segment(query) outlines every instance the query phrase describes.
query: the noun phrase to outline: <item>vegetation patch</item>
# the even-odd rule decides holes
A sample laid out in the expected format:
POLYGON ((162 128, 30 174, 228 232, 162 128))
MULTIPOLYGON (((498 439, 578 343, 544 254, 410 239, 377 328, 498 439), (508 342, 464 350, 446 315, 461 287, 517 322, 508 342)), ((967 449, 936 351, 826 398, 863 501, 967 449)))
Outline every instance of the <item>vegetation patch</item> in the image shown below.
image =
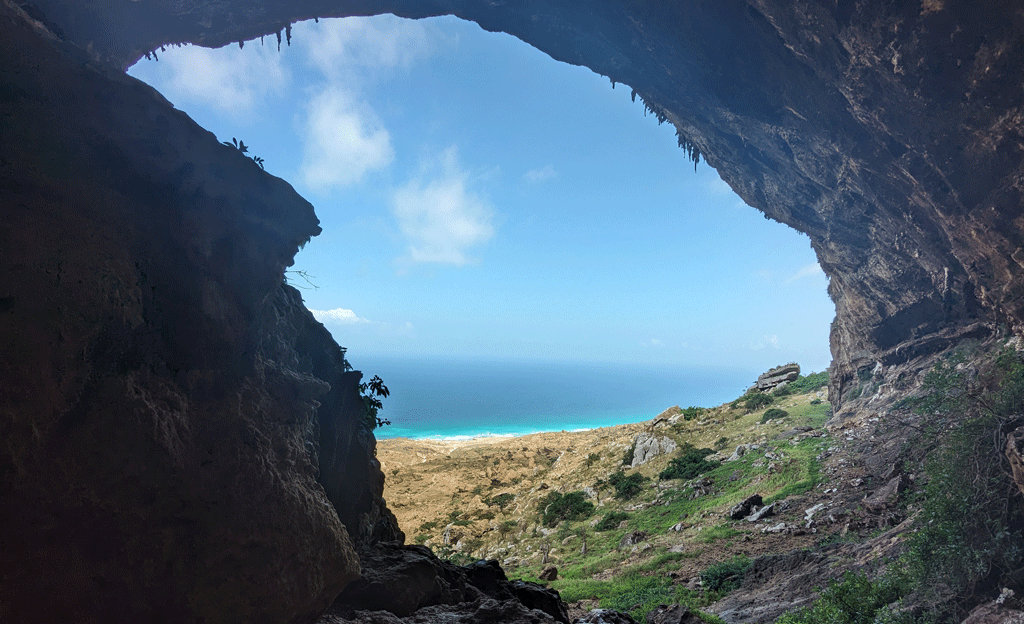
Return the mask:
POLYGON ((715 564, 707 568, 700 576, 702 583, 706 590, 723 594, 738 588, 741 584, 745 574, 751 565, 751 561, 748 557, 741 555, 726 561, 715 564))
POLYGON ((649 479, 638 472, 627 475, 621 470, 614 473, 609 477, 608 482, 615 490, 615 498, 622 500, 630 500, 636 497, 643 489, 643 483, 649 479))
POLYGON ((779 408, 768 408, 761 417, 761 424, 766 424, 769 420, 786 418, 790 414, 786 411, 779 408))
POLYGON ((564 495, 558 492, 550 492, 537 504, 542 516, 542 525, 549 527, 553 527, 563 520, 569 521, 585 519, 593 515, 594 509, 593 503, 587 501, 585 493, 581 491, 575 491, 564 495))
POLYGON ((595 526, 595 530, 600 531, 606 531, 616 529, 624 521, 629 519, 629 514, 624 512, 607 512, 595 526))
POLYGON ((710 448, 695 448, 690 442, 682 444, 680 456, 672 459, 667 467, 659 473, 658 478, 662 480, 673 479, 692 479, 718 466, 718 462, 710 462, 706 460, 707 456, 716 453, 710 448))

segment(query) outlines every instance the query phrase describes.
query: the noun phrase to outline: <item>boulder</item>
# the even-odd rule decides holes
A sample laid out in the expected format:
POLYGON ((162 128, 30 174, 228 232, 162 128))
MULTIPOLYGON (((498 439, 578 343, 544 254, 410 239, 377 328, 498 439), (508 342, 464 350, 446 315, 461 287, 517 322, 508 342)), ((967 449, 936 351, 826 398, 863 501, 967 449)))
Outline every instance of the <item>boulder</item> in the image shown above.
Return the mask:
POLYGON ((797 379, 800 374, 800 368, 798 364, 793 363, 773 368, 759 376, 755 385, 757 389, 763 392, 772 390, 784 384, 797 379))
POLYGON ((631 616, 625 613, 608 609, 595 609, 590 611, 587 615, 575 619, 572 624, 639 624, 631 616))
POLYGON ((619 547, 621 549, 634 546, 646 540, 648 536, 646 532, 640 531, 635 531, 628 533, 620 540, 619 547))
POLYGON ((772 504, 765 505, 754 511, 747 517, 747 521, 752 522, 756 522, 762 519, 773 515, 775 510, 775 503, 770 503, 772 504))
POLYGON ((700 624, 704 621, 686 607, 678 604, 671 605, 660 605, 648 613, 646 618, 647 624, 700 624))
POLYGON ((759 507, 763 504, 763 500, 760 494, 755 494, 748 497, 733 507, 727 515, 730 518, 734 520, 739 520, 750 514, 755 507, 759 507))
POLYGON ((634 444, 634 455, 631 467, 636 467, 645 463, 658 456, 673 452, 679 447, 674 441, 669 438, 662 436, 656 436, 652 433, 644 431, 636 436, 634 444))
POLYGON ((539 575, 539 579, 546 581, 553 581, 557 580, 558 574, 558 570, 556 566, 547 566, 539 575))
POLYGON ((862 501, 862 505, 869 511, 876 513, 881 513, 894 507, 898 501, 899 495, 907 488, 907 477, 901 474, 892 478, 882 487, 866 496, 862 501))
MULTIPOLYGON (((330 613, 341 618, 355 619, 357 612, 387 612, 402 619, 416 613, 416 619, 424 617, 428 607, 445 607, 437 613, 447 613, 466 609, 465 603, 477 603, 491 599, 499 611, 537 610, 547 614, 550 620, 569 624, 568 613, 557 592, 536 584, 522 581, 510 581, 496 560, 481 561, 465 566, 458 566, 441 560, 426 547, 417 545, 403 546, 396 543, 379 543, 362 556, 363 569, 360 578, 348 585, 331 607, 330 613)), ((504 620, 491 618, 473 621, 499 622, 504 620)))

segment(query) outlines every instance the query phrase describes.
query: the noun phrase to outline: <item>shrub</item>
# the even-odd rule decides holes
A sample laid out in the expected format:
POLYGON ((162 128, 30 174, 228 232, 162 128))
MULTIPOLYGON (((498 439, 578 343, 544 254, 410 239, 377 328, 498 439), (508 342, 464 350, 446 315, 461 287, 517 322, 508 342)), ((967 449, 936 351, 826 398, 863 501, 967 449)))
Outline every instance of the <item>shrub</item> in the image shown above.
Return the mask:
POLYGON ((621 464, 627 466, 631 465, 634 459, 635 453, 635 442, 627 449, 623 456, 621 464))
POLYGON ((804 394, 819 389, 828 385, 829 381, 829 376, 827 371, 817 372, 805 376, 801 375, 795 380, 787 384, 786 388, 797 394, 804 394))
POLYGON ((624 472, 620 470, 609 477, 608 482, 615 490, 615 498, 622 500, 630 500, 640 493, 643 489, 642 485, 648 479, 639 473, 634 473, 627 476, 624 472))
POLYGON ((689 421, 695 419, 703 414, 709 410, 706 408, 694 406, 690 406, 682 410, 681 411, 684 420, 689 421))
POLYGON ((502 510, 514 500, 515 496, 510 493, 504 493, 496 496, 483 499, 483 502, 489 506, 497 506, 502 510))
POLYGON ((600 531, 604 531, 616 529, 621 522, 629 519, 629 515, 624 512, 607 512, 602 518, 595 527, 595 530, 600 531))
MULTIPOLYGON (((597 453, 591 453, 585 458, 584 464, 588 467, 592 466, 592 465, 600 460, 600 455, 597 453)), ((630 459, 630 463, 633 461, 630 459)))
POLYGON ((725 436, 721 436, 715 443, 714 446, 716 450, 723 450, 729 446, 729 438, 725 436))
POLYGON ((774 400, 770 395, 755 391, 746 395, 740 399, 742 406, 748 413, 767 406, 771 404, 774 400))
POLYGON ((659 480, 676 479, 692 479, 716 467, 717 463, 709 462, 705 459, 707 455, 714 454, 714 450, 707 448, 695 448, 691 443, 683 443, 680 456, 672 459, 669 464, 658 476, 659 480))
POLYGON ((787 411, 777 408, 770 408, 763 414, 760 422, 763 424, 771 420, 784 418, 789 415, 787 411))
POLYGON ((593 503, 586 500, 586 495, 581 491, 575 491, 564 495, 557 492, 552 492, 546 495, 538 504, 538 508, 542 515, 542 525, 549 527, 553 527, 563 520, 570 521, 584 519, 592 515, 595 509, 593 503))
POLYGON ((751 561, 748 557, 740 555, 726 561, 715 564, 707 568, 700 576, 703 585, 706 590, 712 592, 726 593, 739 587, 745 574, 751 565, 751 561))
POLYGON ((886 606, 898 600, 906 590, 899 582, 893 582, 892 577, 884 577, 878 581, 873 581, 862 573, 847 572, 841 580, 832 580, 826 589, 821 591, 819 599, 812 605, 794 613, 783 615, 775 624, 814 624, 831 623, 856 624, 873 624, 877 622, 911 622, 911 616, 907 614, 900 617, 893 614, 882 615, 886 606))

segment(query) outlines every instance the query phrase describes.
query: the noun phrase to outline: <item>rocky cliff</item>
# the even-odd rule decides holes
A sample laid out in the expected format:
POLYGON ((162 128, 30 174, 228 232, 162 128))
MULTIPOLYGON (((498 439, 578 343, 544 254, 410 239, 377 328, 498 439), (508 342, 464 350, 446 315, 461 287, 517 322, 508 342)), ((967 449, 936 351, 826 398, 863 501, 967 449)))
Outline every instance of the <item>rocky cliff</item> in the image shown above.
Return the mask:
POLYGON ((162 45, 185 42, 216 46, 287 30, 297 19, 386 12, 412 17, 451 13, 521 38, 559 60, 586 66, 634 89, 655 115, 677 127, 682 148, 713 165, 750 206, 807 234, 830 281, 837 314, 832 333, 832 401, 853 408, 852 389, 962 340, 1002 330, 1024 333, 1024 157, 1024 6, 1002 0, 927 0, 866 3, 849 0, 717 0, 577 3, 564 0, 522 2, 333 0, 249 1, 3 0, 0 6, 0 202, 0 253, 7 271, 0 283, 0 429, 2 433, 0 547, 5 554, 0 618, 33 611, 44 621, 123 619, 304 621, 318 614, 359 570, 354 550, 399 534, 382 502, 372 436, 360 422, 355 374, 346 373, 342 353, 281 280, 298 247, 320 231, 311 206, 284 183, 201 129, 148 88, 122 74, 123 67, 162 45))

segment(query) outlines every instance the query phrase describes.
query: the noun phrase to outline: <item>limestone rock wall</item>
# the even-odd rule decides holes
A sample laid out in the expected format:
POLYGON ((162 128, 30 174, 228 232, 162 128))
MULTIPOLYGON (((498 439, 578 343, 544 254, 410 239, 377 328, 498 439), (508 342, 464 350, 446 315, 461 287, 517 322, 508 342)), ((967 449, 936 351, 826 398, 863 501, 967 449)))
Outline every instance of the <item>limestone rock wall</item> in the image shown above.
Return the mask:
POLYGON ((317 617, 360 569, 357 551, 376 537, 399 537, 380 496, 383 477, 373 459, 373 440, 357 409, 359 373, 345 372, 340 349, 281 278, 299 246, 320 230, 311 206, 290 187, 202 129, 143 84, 32 27, 11 3, 0 4, 0 257, 0 478, 0 622, 305 622, 317 617))

